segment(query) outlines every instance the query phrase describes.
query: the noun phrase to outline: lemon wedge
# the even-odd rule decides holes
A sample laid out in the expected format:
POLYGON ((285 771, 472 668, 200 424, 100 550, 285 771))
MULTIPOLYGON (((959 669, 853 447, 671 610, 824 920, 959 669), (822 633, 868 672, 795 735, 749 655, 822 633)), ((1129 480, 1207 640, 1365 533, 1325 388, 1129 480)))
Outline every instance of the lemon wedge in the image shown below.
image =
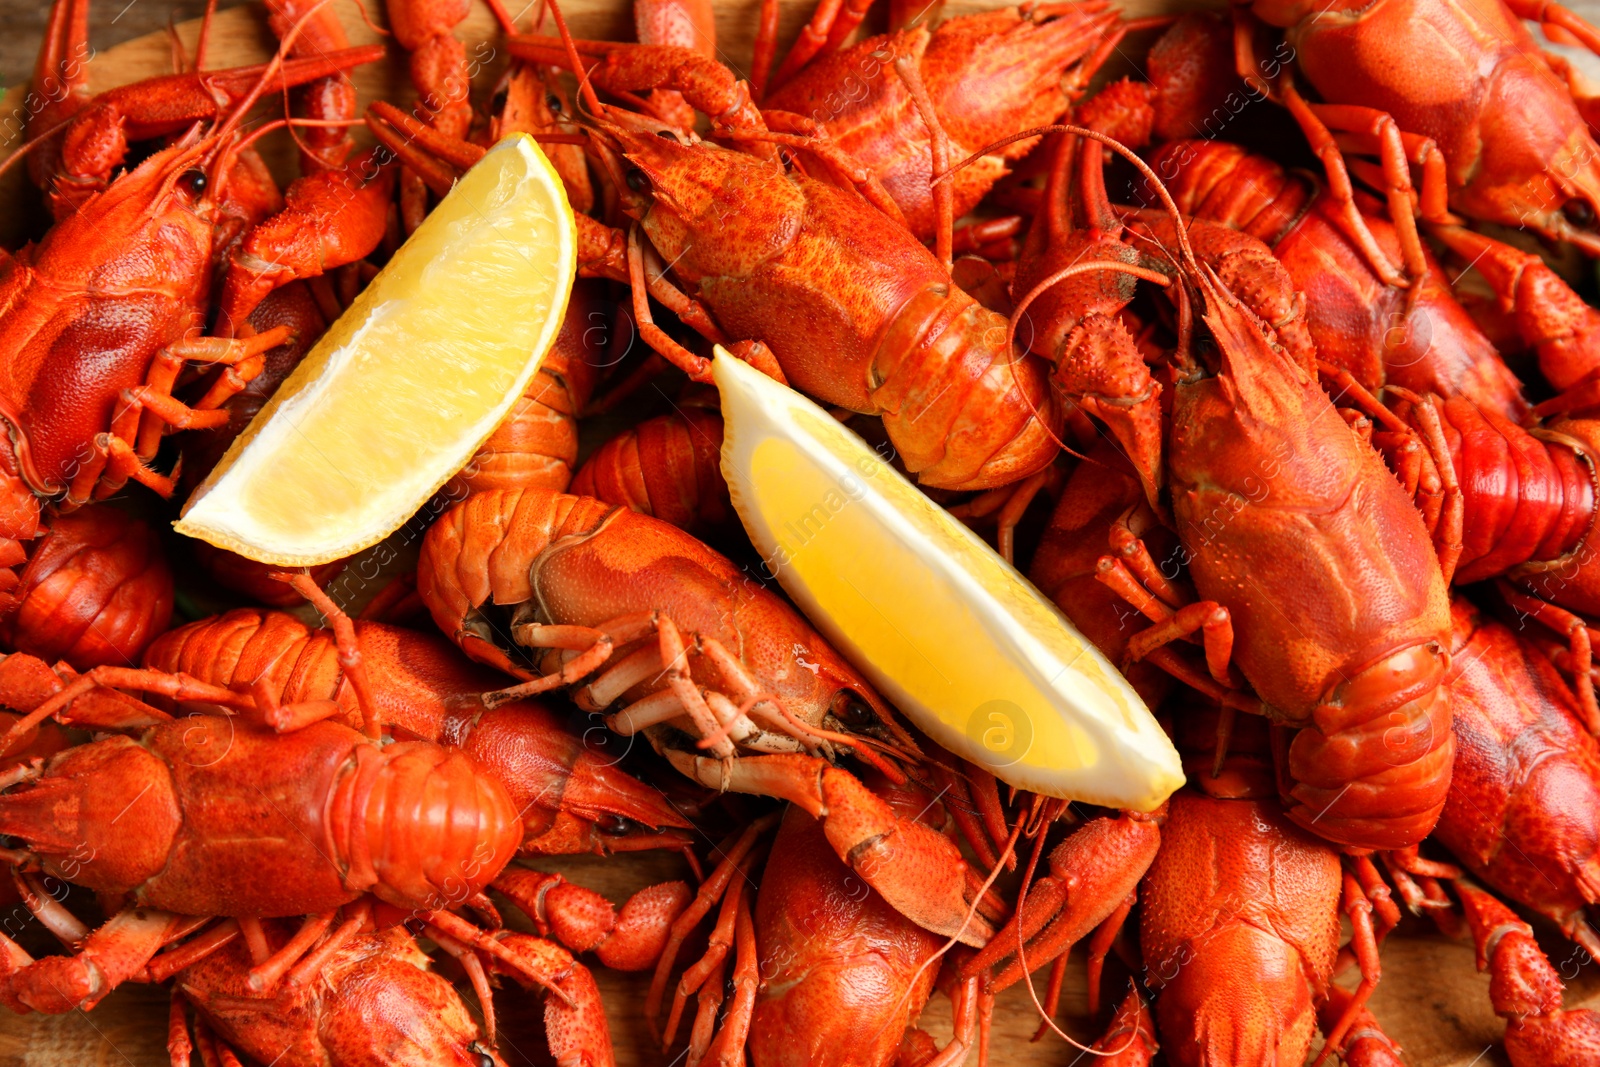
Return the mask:
POLYGON ((370 546, 401 526, 468 461, 522 393, 560 329, 575 275, 575 224, 560 178, 533 139, 520 134, 497 144, 460 180, 292 373, 187 503, 176 530, 265 563, 298 566, 329 562, 370 546))
POLYGON ((935 741, 1015 786, 1051 796, 1141 811, 1153 810, 1184 782, 1179 757, 1165 733, 1119 671, 1034 588, 976 535, 925 496, 862 441, 812 402, 719 349, 712 365, 726 423, 721 463, 735 507, 763 560, 765 577, 775 577, 815 625, 895 704, 935 741))

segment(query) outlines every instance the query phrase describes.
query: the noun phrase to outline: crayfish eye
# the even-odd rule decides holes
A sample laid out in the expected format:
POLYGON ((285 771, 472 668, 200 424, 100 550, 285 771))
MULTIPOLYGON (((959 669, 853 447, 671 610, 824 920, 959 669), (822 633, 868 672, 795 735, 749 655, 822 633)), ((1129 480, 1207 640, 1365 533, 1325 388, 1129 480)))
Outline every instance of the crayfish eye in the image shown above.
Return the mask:
POLYGON ((1562 214, 1570 224, 1582 228, 1590 227, 1595 220, 1595 213, 1593 208, 1587 200, 1580 198, 1571 198, 1562 207, 1562 214))
POLYGON ((498 114, 503 110, 508 100, 508 90, 502 89, 495 93, 491 101, 490 109, 494 113, 498 114))
POLYGON ((842 690, 833 697, 831 709, 836 718, 849 727, 859 729, 873 725, 876 721, 876 717, 870 705, 858 694, 850 690, 842 690))
POLYGON ((546 102, 547 106, 552 113, 557 114, 561 114, 563 108, 561 99, 556 95, 552 93, 547 95, 546 102))
POLYGON ((203 170, 197 169, 190 169, 181 174, 176 182, 177 188, 192 198, 198 198, 207 189, 207 178, 203 170))
POLYGON ((633 192, 644 192, 649 190, 651 184, 643 171, 636 169, 628 171, 625 180, 627 185, 633 192))

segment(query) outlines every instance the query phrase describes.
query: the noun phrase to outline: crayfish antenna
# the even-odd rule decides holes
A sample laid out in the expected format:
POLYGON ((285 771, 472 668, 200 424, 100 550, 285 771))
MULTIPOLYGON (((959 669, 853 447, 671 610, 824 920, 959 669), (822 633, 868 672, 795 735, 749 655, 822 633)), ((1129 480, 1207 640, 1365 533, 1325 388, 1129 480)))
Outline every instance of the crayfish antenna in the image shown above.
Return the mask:
POLYGON ((76 117, 74 114, 63 119, 17 149, 0 162, 0 176, 18 162, 25 159, 30 152, 49 142, 51 138, 63 131, 75 121, 76 117))
POLYGON ((213 21, 217 6, 217 0, 207 0, 202 19, 193 59, 193 70, 198 72, 203 69, 213 21))
POLYGON ((1187 224, 1165 184, 1139 155, 1116 139, 1092 129, 1072 124, 1058 123, 1032 128, 998 140, 980 148, 970 155, 932 178, 931 183, 935 185, 949 182, 958 171, 987 155, 1016 142, 1053 133, 1071 134, 1098 142, 1124 158, 1148 181, 1149 187, 1156 190, 1166 211, 1174 220, 1182 259, 1187 268, 1198 275, 1200 267, 1187 236, 1187 224))
MULTIPOLYGON (((917 64, 910 56, 901 55, 894 62, 894 67, 911 97, 929 134, 932 158, 931 165, 935 173, 943 173, 949 166, 949 140, 918 70, 917 64)), ((947 181, 932 185, 937 219, 935 236, 936 244, 936 255, 947 271, 953 267, 953 185, 947 181)))
POLYGON ((587 69, 581 60, 558 0, 548 0, 548 7, 568 55, 572 70, 578 81, 580 93, 591 114, 598 118, 604 115, 605 111, 588 77, 587 69))
POLYGON ((515 25, 515 18, 506 7, 502 0, 487 0, 488 5, 503 33, 510 35, 518 32, 515 25))
MULTIPOLYGON (((214 191, 212 195, 219 197, 240 146, 228 147, 227 140, 240 126, 246 114, 254 107, 272 80, 280 71, 291 47, 311 18, 332 0, 321 0, 309 9, 285 32, 272 58, 248 93, 209 138, 214 145, 212 159, 214 172, 207 176, 209 185, 214 191)), ((196 64, 197 71, 205 42, 203 34, 197 51, 196 64)))
POLYGON ((1093 1062, 1121 1067, 1148 1067, 1159 1049, 1153 1017, 1150 1007, 1136 988, 1130 991, 1115 1012, 1105 1032, 1092 1048, 1091 1053, 1104 1058, 1093 1062))

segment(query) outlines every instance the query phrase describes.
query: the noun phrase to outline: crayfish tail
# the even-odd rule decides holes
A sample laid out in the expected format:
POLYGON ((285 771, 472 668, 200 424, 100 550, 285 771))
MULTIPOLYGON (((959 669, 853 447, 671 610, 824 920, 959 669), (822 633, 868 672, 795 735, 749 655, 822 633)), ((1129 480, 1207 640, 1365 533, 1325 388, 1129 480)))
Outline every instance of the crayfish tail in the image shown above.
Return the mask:
POLYGON ((1399 650, 1366 667, 1335 689, 1333 696, 1314 711, 1313 724, 1297 732, 1289 747, 1288 774, 1293 783, 1286 801, 1290 820, 1328 840, 1363 848, 1404 848, 1418 843, 1432 831, 1447 800, 1455 751, 1449 690, 1441 684, 1450 659, 1448 653, 1430 642, 1399 650), (1334 754, 1355 744, 1373 769, 1353 779, 1334 754))
POLYGON ((884 368, 884 382, 872 395, 872 402, 882 408, 885 431, 921 485, 954 490, 982 490, 1015 483, 1047 467, 1060 450, 1064 412, 1048 381, 1045 364, 1035 356, 1000 349, 1007 327, 1002 317, 965 297, 966 304, 944 329, 936 329, 892 368, 884 368))

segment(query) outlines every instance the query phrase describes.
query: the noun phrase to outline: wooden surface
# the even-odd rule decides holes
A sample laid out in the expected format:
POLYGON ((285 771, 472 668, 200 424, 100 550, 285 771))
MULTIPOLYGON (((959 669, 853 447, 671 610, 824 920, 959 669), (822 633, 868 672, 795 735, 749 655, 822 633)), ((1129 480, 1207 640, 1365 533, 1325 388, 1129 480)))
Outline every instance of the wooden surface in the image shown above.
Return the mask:
MULTIPOLYGON (((200 17, 204 10, 203 0, 106 0, 91 9, 90 41, 93 47, 103 50, 133 38, 159 32, 171 21, 179 22, 200 17)), ((0 85, 11 86, 27 80, 32 71, 50 8, 49 0, 5 0, 0 6, 0 85)), ((245 0, 220 0, 219 9, 237 7, 245 0)))
MULTIPOLYGON (((1384 976, 1372 1006, 1415 1067, 1461 1067, 1506 1063, 1496 1041, 1501 1027, 1489 1007, 1486 978, 1475 972, 1470 945, 1448 941, 1410 921, 1383 948, 1384 976)), ((164 989, 126 986, 90 1014, 14 1017, 0 1010, 0 1067, 164 1064, 166 1001, 164 989)), ((90 80, 97 91, 169 69, 170 45, 164 32, 121 42, 135 31, 149 32, 204 9, 203 0, 111 0, 95 12, 90 80)), ((0 0, 0 83, 15 86, 0 102, 0 159, 17 146, 8 120, 26 100, 19 82, 31 67, 47 5, 39 0, 0 0)), ((1003 995, 994 1020, 995 1063, 1008 1066, 1088 1063, 1057 1038, 1029 1043, 1038 1019, 1024 986, 1003 995)), ((628 1067, 672 1062, 651 1045, 638 1016, 648 978, 615 974, 597 970, 620 1063, 628 1067)), ((620 899, 647 883, 686 874, 676 856, 642 855, 619 862, 583 857, 539 864, 620 899)), ((211 67, 265 60, 272 46, 257 5, 223 3, 213 33, 211 67)), ((537 1013, 520 993, 503 993, 498 1002, 504 1030, 502 1049, 511 1064, 547 1062, 530 1021, 537 1013)), ((718 0, 718 29, 723 55, 738 70, 747 61, 758 0, 718 0)), ((624 5, 606 0, 570 0, 563 6, 579 35, 628 39, 631 30, 624 5)), ((1600 1006, 1600 972, 1553 935, 1545 947, 1570 979, 1568 1005, 1600 1006)), ((498 74, 501 64, 489 11, 479 2, 456 33, 488 61, 478 79, 480 90, 498 74)), ((410 98, 402 60, 357 70, 355 78, 364 100, 379 96, 403 102, 410 98)), ((19 167, 0 188, 0 241, 26 227, 29 193, 15 183, 23 169, 19 167)), ((1080 1038, 1089 1038, 1082 967, 1072 967, 1063 1004, 1067 1028, 1080 1038)), ((355 44, 379 39, 348 0, 338 0, 337 8, 355 44)), ((949 1033, 949 1002, 936 994, 921 1023, 943 1040, 949 1033)), ((784 28, 787 40, 810 8, 807 0, 786 0, 784 28)), ((1122 5, 1136 14, 1157 9, 1159 0, 1132 0, 1122 5)), ((198 25, 189 21, 178 26, 179 37, 192 49, 198 25)), ((978 5, 952 2, 946 11, 954 14, 978 5)), ((280 142, 279 165, 285 165, 288 153, 280 142)))

